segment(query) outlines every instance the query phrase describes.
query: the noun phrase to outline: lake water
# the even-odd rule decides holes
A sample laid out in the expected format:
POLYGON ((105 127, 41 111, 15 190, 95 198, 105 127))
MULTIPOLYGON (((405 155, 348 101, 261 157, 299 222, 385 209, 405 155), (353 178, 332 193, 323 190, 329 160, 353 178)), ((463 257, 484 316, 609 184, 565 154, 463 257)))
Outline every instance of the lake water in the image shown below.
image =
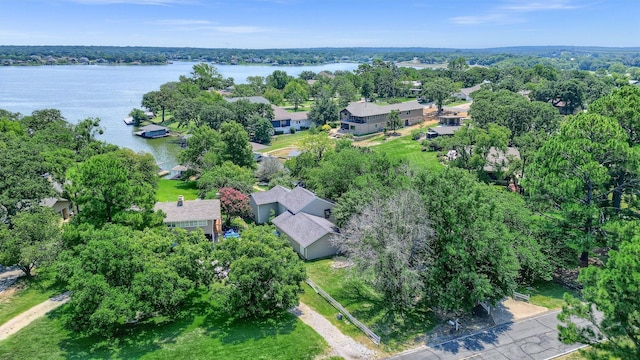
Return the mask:
MULTIPOLYGON (((21 67, 0 66, 0 109, 29 115, 32 111, 50 108, 59 109, 67 120, 72 123, 91 117, 101 118, 101 125, 105 131, 101 139, 107 142, 139 152, 150 152, 165 170, 176 165, 176 157, 179 147, 168 138, 148 140, 133 135, 133 127, 125 125, 123 120, 133 108, 140 108, 143 94, 151 91, 158 90, 160 85, 172 81, 177 81, 180 75, 189 75, 195 62, 177 62, 167 65, 132 66, 80 65, 21 67)), ((245 83, 248 76, 266 76, 277 70, 282 70, 293 76, 299 75, 302 71, 309 70, 317 73, 323 70, 355 70, 359 64, 349 63, 326 64, 328 65, 291 67, 271 66, 214 65, 223 77, 233 77, 236 84, 245 83)))

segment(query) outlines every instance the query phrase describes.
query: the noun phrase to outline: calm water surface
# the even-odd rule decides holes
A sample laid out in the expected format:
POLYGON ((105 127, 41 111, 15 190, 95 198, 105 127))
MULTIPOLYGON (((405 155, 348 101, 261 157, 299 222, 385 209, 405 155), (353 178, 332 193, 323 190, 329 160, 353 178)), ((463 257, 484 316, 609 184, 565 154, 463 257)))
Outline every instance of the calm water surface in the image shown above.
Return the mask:
MULTIPOLYGON (((132 66, 80 65, 58 66, 18 67, 0 66, 0 109, 29 115, 32 111, 49 108, 59 109, 69 122, 74 123, 89 117, 101 118, 101 125, 105 131, 101 139, 119 146, 151 153, 163 168, 168 169, 176 165, 176 157, 179 147, 168 138, 149 140, 132 135, 133 127, 125 125, 122 120, 134 108, 140 108, 143 94, 158 89, 160 85, 170 81, 177 81, 180 75, 189 75, 195 62, 177 62, 169 65, 132 66)), ((296 76, 306 69, 317 73, 323 70, 355 70, 359 64, 347 63, 339 63, 316 66, 287 67, 271 66, 246 66, 214 65, 224 77, 233 77, 236 83, 245 83, 248 76, 266 76, 277 70, 286 71, 289 75, 296 76)))

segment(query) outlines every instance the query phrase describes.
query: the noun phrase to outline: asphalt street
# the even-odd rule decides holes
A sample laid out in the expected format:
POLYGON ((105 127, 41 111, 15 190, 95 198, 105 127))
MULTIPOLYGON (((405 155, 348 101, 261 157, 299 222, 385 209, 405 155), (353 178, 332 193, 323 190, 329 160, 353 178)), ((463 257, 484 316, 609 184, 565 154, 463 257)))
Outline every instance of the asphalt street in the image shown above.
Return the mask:
POLYGON ((507 323, 434 346, 425 346, 421 348, 407 351, 390 358, 394 360, 447 360, 468 359, 479 360, 483 359, 500 360, 545 360, 581 348, 583 344, 573 344, 569 345, 563 344, 558 340, 558 333, 557 326, 561 323, 557 319, 558 310, 539 316, 515 322, 507 323))

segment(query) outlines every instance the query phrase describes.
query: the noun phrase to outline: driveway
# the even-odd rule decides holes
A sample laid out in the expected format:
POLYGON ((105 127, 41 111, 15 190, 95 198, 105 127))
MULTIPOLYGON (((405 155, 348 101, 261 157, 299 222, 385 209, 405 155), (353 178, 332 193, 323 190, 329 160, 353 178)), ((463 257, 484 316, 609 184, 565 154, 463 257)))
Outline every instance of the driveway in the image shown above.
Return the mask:
POLYGON ((460 359, 525 360, 539 360, 550 359, 562 354, 568 353, 585 346, 581 344, 573 344, 569 345, 563 344, 558 340, 558 333, 557 326, 561 323, 557 319, 558 310, 543 315, 516 322, 510 322, 466 336, 433 346, 424 346, 420 348, 407 351, 390 358, 397 360, 455 360, 460 359))

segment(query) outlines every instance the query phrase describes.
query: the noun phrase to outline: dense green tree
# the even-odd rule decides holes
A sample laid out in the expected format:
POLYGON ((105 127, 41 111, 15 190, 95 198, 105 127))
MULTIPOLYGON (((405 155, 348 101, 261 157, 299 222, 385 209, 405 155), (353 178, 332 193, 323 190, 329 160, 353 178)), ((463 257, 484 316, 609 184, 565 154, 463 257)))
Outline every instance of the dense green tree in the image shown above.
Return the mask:
POLYGON ((252 140, 256 142, 261 144, 268 145, 271 143, 271 138, 274 132, 273 124, 267 119, 263 117, 257 117, 257 119, 253 120, 252 133, 252 140))
POLYGON ((193 66, 191 74, 193 82, 202 90, 215 89, 217 90, 222 89, 227 85, 228 81, 225 81, 222 76, 217 70, 215 66, 205 63, 200 63, 193 66))
POLYGON ((615 118, 621 126, 627 133, 630 145, 636 145, 640 144, 640 88, 635 86, 626 86, 616 90, 611 94, 600 99, 590 104, 588 109, 590 113, 594 113, 615 118))
POLYGON ((295 81, 291 81, 284 87, 284 96, 288 102, 294 105, 294 111, 297 111, 299 106, 308 98, 308 93, 304 87, 299 83, 295 81))
POLYGON ((576 79, 568 79, 570 80, 551 81, 547 82, 541 87, 535 90, 531 93, 531 97, 539 101, 548 102, 555 106, 563 104, 565 114, 573 114, 575 110, 581 107, 583 103, 584 92, 582 83, 576 79))
POLYGON ((423 84, 423 88, 421 96, 425 99, 432 99, 436 103, 438 110, 438 114, 442 113, 442 109, 445 100, 449 98, 457 89, 456 86, 449 78, 440 77, 431 80, 423 84))
POLYGON ((281 91, 278 90, 272 87, 267 87, 265 91, 264 92, 264 97, 268 100, 273 104, 276 105, 280 105, 284 103, 284 97, 281 91))
POLYGON ((331 121, 336 121, 339 117, 339 112, 338 108, 333 100, 330 95, 326 91, 322 91, 313 104, 309 113, 309 119, 313 121, 318 126, 323 125, 331 121))
POLYGON ((356 99, 358 95, 358 91, 355 85, 345 76, 341 76, 335 78, 332 83, 332 93, 337 95, 338 101, 338 106, 341 108, 345 108, 348 104, 356 99))
POLYGON ((512 236, 509 229, 504 223, 504 214, 498 210, 496 189, 478 182, 473 176, 462 170, 453 168, 448 168, 438 173, 420 173, 415 180, 417 189, 423 196, 425 210, 430 214, 431 226, 435 232, 435 238, 430 247, 434 255, 429 271, 424 273, 427 301, 433 305, 446 310, 470 310, 480 301, 494 303, 511 294, 515 287, 519 269, 517 250, 511 242, 512 236))
POLYGON ((202 174, 197 183, 199 190, 199 197, 204 198, 217 198, 216 194, 219 188, 226 187, 232 188, 249 195, 252 191, 255 178, 252 169, 241 167, 229 161, 225 161, 221 165, 206 169, 202 174))
POLYGON ((559 223, 558 227, 565 229, 565 239, 582 253, 581 260, 585 265, 588 259, 588 252, 598 243, 602 243, 602 226, 609 218, 604 215, 612 190, 611 168, 624 167, 631 155, 625 132, 614 119, 595 114, 586 114, 582 113, 563 122, 558 133, 549 138, 537 152, 534 160, 527 169, 527 178, 522 181, 531 196, 537 199, 540 206, 547 205, 549 209, 558 209, 560 214, 554 221, 559 223))
POLYGON ((137 154, 130 150, 121 150, 119 151, 93 156, 79 166, 71 177, 74 189, 72 195, 82 211, 73 219, 77 221, 87 221, 97 225, 113 222, 127 222, 127 213, 134 212, 151 212, 155 203, 155 193, 157 186, 157 178, 155 174, 155 162, 151 154, 137 154))
POLYGON ((640 275, 640 237, 635 228, 635 234, 621 243, 618 251, 609 251, 609 258, 603 268, 591 266, 582 270, 578 279, 583 285, 582 300, 575 298, 568 294, 564 295, 566 302, 558 318, 567 325, 560 326, 560 338, 563 342, 570 343, 578 342, 589 345, 598 350, 605 350, 606 358, 635 359, 640 358, 640 300, 638 287, 640 275), (576 323, 578 319, 588 320, 580 324, 576 323))
POLYGON ((455 150, 457 156, 449 162, 457 167, 478 172, 482 172, 484 167, 489 164, 494 166, 498 170, 505 165, 497 163, 491 159, 489 155, 492 150, 499 153, 506 154, 509 141, 510 133, 509 129, 502 126, 491 123, 485 129, 473 123, 467 123, 461 128, 451 137, 443 140, 443 147, 446 149, 455 150))
POLYGON ((278 90, 283 90, 285 87, 292 79, 285 71, 279 70, 275 70, 274 72, 266 77, 266 83, 268 87, 272 87, 278 90))
POLYGON ((399 112, 398 110, 391 110, 388 116, 387 122, 386 124, 387 128, 392 130, 394 135, 397 135, 397 129, 401 127, 402 127, 402 120, 400 119, 399 112))
POLYGON ((211 281, 210 257, 211 245, 200 230, 188 234, 182 229, 170 230, 163 226, 141 232, 124 226, 110 224, 101 229, 86 228, 76 233, 78 245, 62 253, 59 263, 59 276, 69 284, 69 289, 73 294, 68 312, 65 316, 67 326, 76 331, 87 334, 114 335, 124 324, 154 316, 172 316, 178 313, 192 290, 199 284, 211 281))
POLYGON ((165 123, 165 114, 166 110, 174 109, 177 103, 179 97, 177 89, 177 82, 169 82, 161 85, 159 90, 146 93, 143 96, 141 105, 146 108, 155 112, 161 112, 162 123, 165 123))
POLYGON ((9 227, 5 224, 0 224, 0 264, 7 266, 15 265, 24 272, 27 277, 31 277, 33 268, 51 264, 58 252, 61 245, 61 227, 59 215, 50 208, 44 207, 35 207, 20 212, 11 218, 11 226, 9 227))
POLYGON ((197 170, 221 164, 223 160, 221 155, 224 145, 219 132, 209 127, 204 126, 197 128, 193 128, 192 135, 188 142, 188 146, 179 153, 178 158, 180 162, 190 168, 197 170))
POLYGON ((143 110, 136 108, 134 108, 129 114, 130 118, 131 116, 134 122, 133 125, 137 127, 140 126, 141 122, 147 119, 147 117, 143 110))
POLYGON ((232 121, 221 124, 220 137, 224 144, 223 151, 223 159, 228 160, 241 167, 254 168, 255 166, 255 162, 253 156, 252 148, 250 144, 248 135, 245 129, 237 122, 232 121))
POLYGON ((243 231, 241 239, 231 238, 219 243, 216 247, 213 254, 216 264, 219 278, 223 280, 224 286, 223 295, 225 299, 224 303, 229 313, 236 318, 263 317, 284 311, 298 304, 299 297, 303 292, 302 282, 306 279, 306 274, 304 264, 285 239, 277 237, 271 227, 252 227, 243 231))
POLYGON ((219 130, 223 122, 235 119, 236 115, 233 110, 222 104, 216 104, 208 104, 202 107, 198 115, 199 118, 202 124, 216 130, 219 130))

